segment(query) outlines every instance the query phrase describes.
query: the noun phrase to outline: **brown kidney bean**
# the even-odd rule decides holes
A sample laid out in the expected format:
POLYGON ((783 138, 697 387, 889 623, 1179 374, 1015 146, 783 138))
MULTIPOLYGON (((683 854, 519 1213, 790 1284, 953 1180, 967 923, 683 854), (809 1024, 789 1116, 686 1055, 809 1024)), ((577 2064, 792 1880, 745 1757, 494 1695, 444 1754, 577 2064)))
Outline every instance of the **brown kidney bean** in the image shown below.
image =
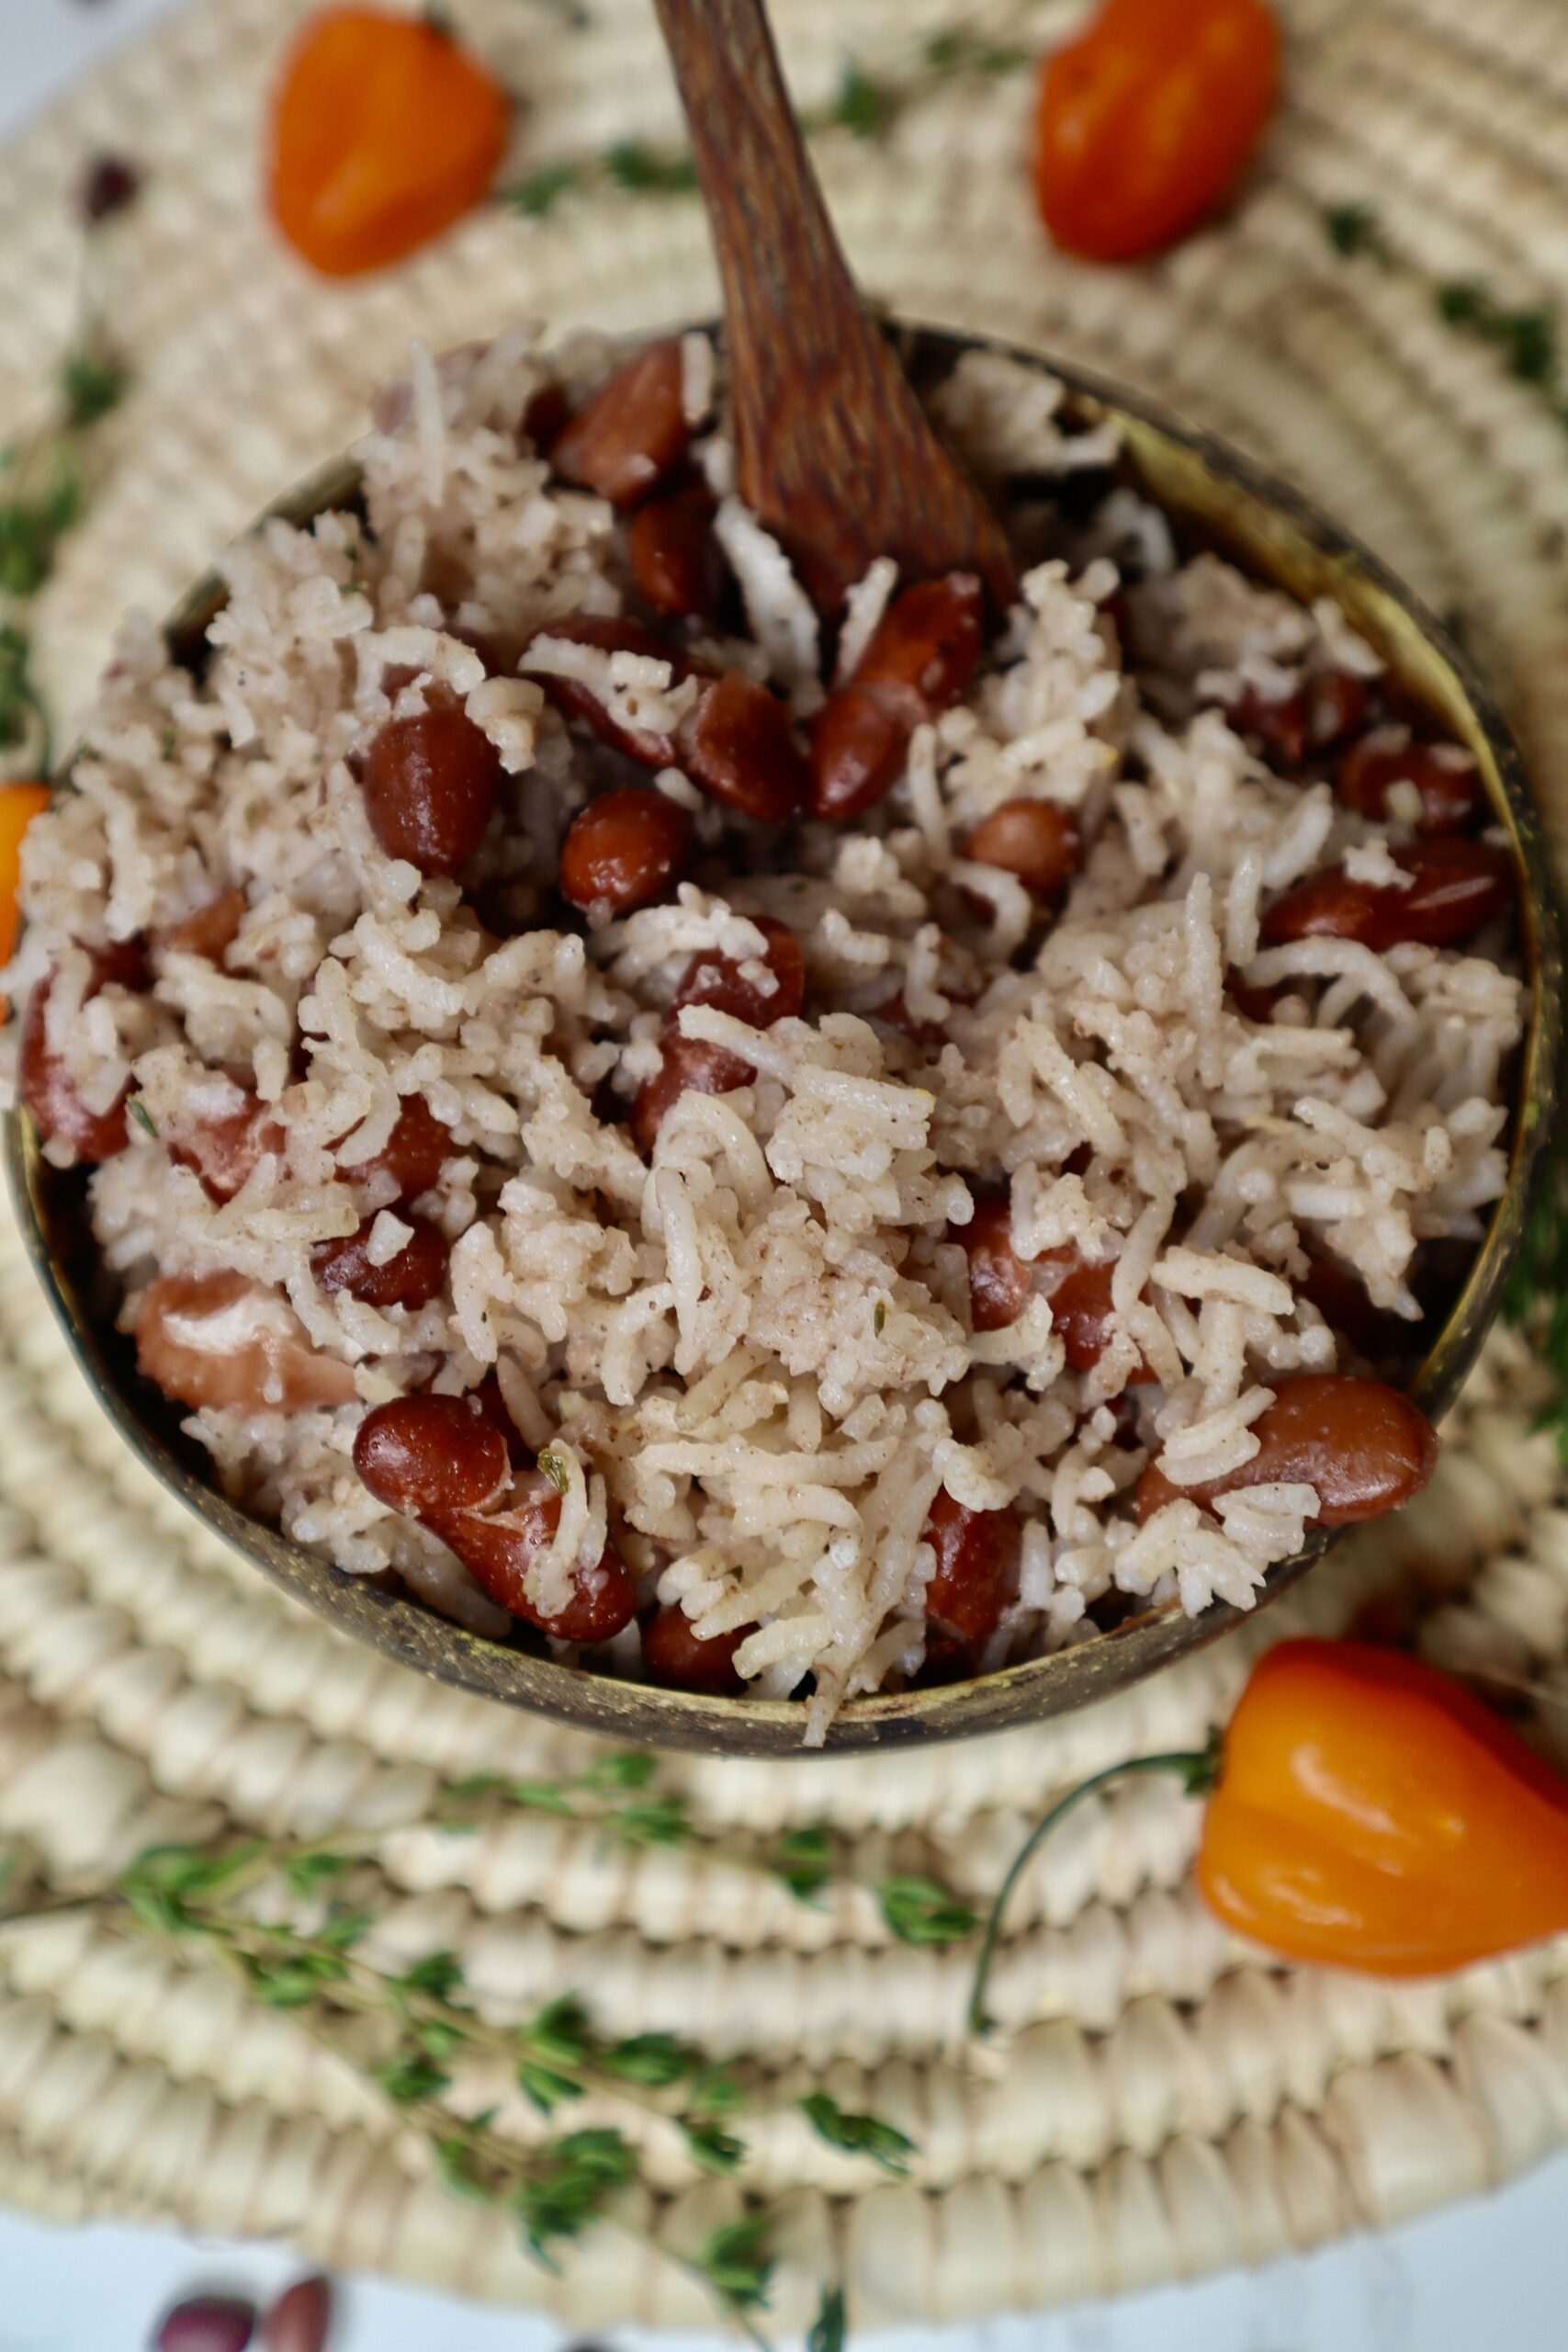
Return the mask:
POLYGON ((665 1114, 681 1094, 688 1090, 708 1094, 725 1094, 749 1083, 755 1073, 751 1065, 727 1048, 672 1031, 665 1035, 660 1069, 643 1084, 634 1101, 629 1122, 635 1138, 642 1151, 650 1155, 665 1114))
POLYGON ((495 748, 449 695, 440 695, 429 688, 425 712, 386 721, 372 740, 366 759, 363 788, 371 829, 388 856, 406 860, 426 877, 450 875, 471 856, 483 837, 504 774, 495 748))
POLYGON ((172 1159, 196 1171, 209 1197, 220 1203, 235 1196, 265 1153, 285 1153, 288 1135, 273 1111, 260 1102, 252 1090, 244 1089, 244 1102, 232 1113, 194 1123, 168 1142, 172 1159))
MULTIPOLYGON (((54 978, 51 973, 35 987, 24 1022, 18 1060, 18 1091, 42 1137, 68 1141, 79 1164, 96 1165, 125 1148, 129 1136, 126 1108, 130 1090, 127 1087, 107 1111, 98 1114, 88 1109, 59 1054, 48 1045, 45 1011, 54 978)), ((89 950, 92 969, 84 1001, 110 984, 136 992, 145 989, 150 977, 144 947, 139 939, 89 950)))
MULTIPOLYGON (((1065 1258, 1069 1269, 1050 1295, 1054 1330, 1063 1339, 1066 1364, 1075 1371, 1087 1372, 1095 1368, 1111 1340, 1112 1316, 1111 1287, 1115 1261, 1082 1263, 1073 1250, 1052 1254, 1058 1263, 1065 1258)), ((1129 1376, 1128 1385, 1150 1380, 1156 1376, 1142 1359, 1129 1376)))
POLYGON ((686 458, 693 433, 684 414, 681 340, 671 336, 649 345, 618 369, 591 397, 555 438, 549 456, 553 469, 563 480, 600 494, 617 506, 631 506, 649 495, 686 458))
POLYGON ((698 1638, 683 1609, 678 1605, 661 1607, 641 1626, 642 1663, 649 1680, 665 1687, 705 1695, 733 1697, 740 1694, 745 1686, 734 1665, 737 1649, 755 1627, 749 1624, 709 1638, 698 1638))
POLYGON ((1260 1025, 1268 1025, 1271 1023, 1274 1007, 1285 992, 1283 987, 1256 988, 1245 982, 1235 968, 1226 971, 1224 984, 1225 992, 1238 1012, 1247 1019, 1260 1025))
POLYGON ((905 589, 891 603, 849 684, 829 696, 812 730, 810 813, 839 821, 863 813, 885 795, 901 772, 914 728, 956 702, 969 688, 983 649, 984 592, 974 574, 953 573, 905 589))
POLYGON ((1413 741, 1407 727, 1375 729, 1349 747, 1338 763, 1335 782, 1336 796, 1342 804, 1376 821, 1387 819, 1390 790, 1399 782, 1407 781, 1415 786, 1422 807, 1416 831, 1425 837, 1460 833, 1472 830, 1483 808, 1479 774, 1474 761, 1467 752, 1455 759, 1454 747, 1413 741))
POLYGON ((648 787, 626 786, 604 794, 581 811, 569 829, 560 852, 559 880, 563 896, 583 910, 602 903, 619 915, 660 899, 684 873, 692 855, 693 833, 688 815, 660 792, 648 787))
POLYGON ((1006 1193, 975 1191, 974 1214, 967 1225, 949 1224, 946 1238, 964 1249, 968 1261, 971 1324, 976 1333, 1005 1328, 1016 1320, 1028 1296, 1032 1279, 1032 1265, 1017 1257, 1011 1243, 1010 1198, 1006 1193))
POLYGON ((1497 845, 1454 837, 1439 837, 1396 854, 1395 863, 1413 878, 1408 888, 1355 881, 1338 865, 1317 872, 1284 893, 1267 911, 1260 929, 1266 947, 1315 935, 1353 939, 1381 953, 1404 942, 1437 946, 1452 945, 1513 904, 1516 876, 1510 854, 1497 845))
MULTIPOLYGON (((693 675, 712 676, 708 666, 637 621, 596 616, 576 615, 540 627, 529 640, 530 646, 550 638, 610 652, 626 652, 668 663, 673 686, 693 675)), ((680 756, 674 736, 654 729, 620 725, 597 695, 574 679, 541 673, 536 680, 553 705, 568 718, 584 724, 603 741, 645 765, 656 768, 677 764, 680 756)))
POLYGON ((361 1422, 352 1454, 357 1475, 376 1498, 398 1512, 429 1522, 491 1502, 506 1487, 510 1473, 508 1444, 476 1397, 424 1395, 393 1399, 373 1408, 361 1422))
POLYGON ((1357 1353, 1373 1363, 1411 1349, 1417 1328, 1373 1306, 1359 1280, 1347 1270, 1327 1260, 1314 1258, 1300 1289, 1337 1335, 1357 1353))
POLYGON ((1040 905, 1054 905, 1063 897, 1080 862, 1081 843, 1077 824, 1069 813, 1052 802, 1022 797, 1005 804, 985 818, 970 835, 963 852, 964 858, 1017 875, 1040 905))
POLYGON ((350 1402, 356 1393, 351 1366, 314 1351, 284 1296, 228 1270, 206 1275, 166 1275, 152 1283, 140 1301, 135 1326, 138 1370, 172 1399, 196 1409, 288 1412, 350 1402))
POLYGON ((681 725, 677 739, 679 761, 710 798, 760 821, 778 824, 801 808, 810 786, 810 768, 794 741, 788 710, 765 688, 730 672, 707 687, 681 725))
POLYGON ((1311 752, 1325 751, 1364 722, 1371 701, 1368 683, 1351 673, 1328 671, 1308 679, 1303 685, 1282 696, 1269 699, 1250 687, 1224 711, 1228 725, 1251 746, 1286 767, 1299 766, 1311 752))
POLYGON ((1427 1485, 1439 1451, 1437 1434, 1411 1398, 1380 1381, 1337 1374, 1302 1375, 1278 1384, 1274 1400, 1253 1425, 1260 1447, 1250 1462, 1220 1477, 1186 1488, 1171 1484, 1156 1459, 1146 1466, 1137 1486, 1136 1507, 1141 1520, 1184 1494, 1204 1508, 1224 1493, 1275 1481, 1310 1484, 1318 1493, 1317 1523, 1337 1527, 1366 1521, 1403 1506, 1427 1485))
POLYGON ((742 962, 715 951, 705 951, 691 958, 671 1001, 672 1013, 688 1005, 710 1006, 761 1029, 800 1013, 806 995, 805 962, 796 936, 786 925, 766 916, 750 917, 768 943, 762 958, 774 985, 767 989, 748 976, 742 962))
POLYGON ((331 1295, 346 1290, 351 1295, 380 1310, 395 1306, 413 1310, 423 1306, 438 1295, 445 1280, 449 1251, 446 1238, 441 1228, 423 1217, 409 1216, 412 1237, 393 1257, 378 1266, 368 1257, 368 1242, 376 1219, 365 1219, 354 1234, 319 1246, 312 1253, 312 1264, 319 1285, 331 1295))
POLYGON ((871 1022, 886 1025, 924 1048, 936 1053, 948 1040, 948 1032, 944 1024, 930 1021, 917 1021, 910 1012, 903 989, 897 989, 867 1010, 864 1017, 871 1022))
POLYGON ((246 892, 238 886, 220 891, 179 922, 153 933, 151 944, 155 956, 172 953, 194 954, 221 967, 226 952, 238 934, 247 909, 246 892))
POLYGON ((753 1065, 727 1048, 682 1035, 675 1017, 682 1005, 705 1004, 761 1028, 799 1013, 805 999, 805 967, 798 942, 787 927, 768 918, 753 917, 768 941, 764 960, 776 983, 770 994, 747 977, 740 962, 712 950, 692 958, 674 995, 663 1040, 660 1069, 640 1088, 630 1116, 633 1133, 642 1149, 650 1154, 665 1113, 683 1091, 724 1094, 750 1082, 755 1075, 753 1065))
POLYGON ((1354 673, 1336 671, 1317 673, 1308 680, 1304 692, 1307 705, 1309 744, 1315 750, 1328 750, 1365 724, 1371 708, 1372 690, 1367 680, 1354 673))
POLYGON ((716 503, 704 482, 691 481, 649 503, 634 515, 626 530, 627 564, 637 594, 653 609, 671 617, 715 619, 722 606, 728 577, 727 563, 713 527, 716 503))
POLYGON ((928 1665, 961 1660, 972 1669, 1018 1590, 1023 1526, 1015 1509, 979 1512, 961 1504, 942 1488, 934 1498, 922 1535, 934 1548, 937 1565, 926 1591, 928 1665))
POLYGON ((318 2275, 297 2279, 271 2306, 262 2321, 261 2338, 263 2352, 324 2352, 331 2328, 333 2298, 331 2283, 325 2277, 318 2275))
POLYGON ((595 1566, 573 1569, 569 1603, 553 1617, 542 1612, 527 1591, 526 1574, 535 1555, 549 1542, 558 1524, 561 1496, 547 1476, 537 1470, 519 1472, 502 1508, 487 1512, 466 1509, 433 1523, 436 1532, 491 1595, 513 1614, 559 1640, 591 1645, 610 1639, 629 1622, 635 1611, 635 1587, 614 1544, 607 1544, 595 1566))
POLYGON ((245 2352, 252 2340, 255 2315, 251 2304, 229 2298, 203 2297, 189 2299, 175 2306, 163 2319, 154 2341, 155 2352, 245 2352))
POLYGON ((390 1174, 397 1185, 400 1199, 409 1201, 435 1187, 446 1159, 457 1152, 449 1129, 437 1119, 423 1093, 404 1097, 386 1146, 370 1159, 339 1170, 344 1182, 364 1184, 381 1173, 390 1174))

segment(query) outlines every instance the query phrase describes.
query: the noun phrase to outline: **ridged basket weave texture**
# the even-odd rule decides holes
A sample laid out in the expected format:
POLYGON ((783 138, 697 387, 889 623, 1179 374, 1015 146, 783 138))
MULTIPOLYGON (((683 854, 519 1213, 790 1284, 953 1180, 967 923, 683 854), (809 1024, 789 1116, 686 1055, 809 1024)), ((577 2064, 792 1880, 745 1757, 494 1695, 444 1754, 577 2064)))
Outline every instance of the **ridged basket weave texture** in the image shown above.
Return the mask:
MULTIPOLYGON (((397 1945, 457 1947, 487 2000, 521 2005, 576 1986, 617 2033, 671 2028, 893 2117, 921 2143, 916 2180, 876 2187, 786 2116, 756 2135, 758 2185, 784 2194, 791 2219, 777 2319, 798 2324, 813 2280, 841 2260, 858 2324, 1051 2305, 1266 2257, 1483 2189, 1568 2141, 1568 1942, 1442 1983, 1404 1987, 1272 1966, 1212 1925, 1188 1883, 1195 1810, 1152 1782, 1066 1826, 1022 1893, 995 1994, 1016 2035, 1003 2063, 966 2057, 960 2031, 969 1957, 891 1944, 868 1898, 818 1911, 678 1854, 612 1858, 566 1826, 531 1818, 457 1848, 412 1832, 389 1849, 397 1945)), ((1236 214, 1150 270, 1096 272, 1050 253, 1026 195, 1028 76, 956 86, 910 110, 884 147, 834 134, 818 151, 835 212, 867 287, 919 317, 1037 343, 1140 387, 1264 458, 1358 530, 1478 647, 1520 732, 1555 831, 1568 841, 1568 430, 1483 346, 1437 318, 1431 279, 1480 274, 1514 300, 1568 299, 1568 49, 1556 0, 1291 0, 1289 107, 1236 214), (1333 254, 1321 208, 1371 201, 1402 264, 1333 254)), ((76 260, 68 194, 86 153, 109 146, 143 165, 145 196, 110 234, 107 299, 136 380, 102 435, 103 477, 39 612, 45 677, 61 708, 78 707, 123 605, 164 609, 227 535, 355 431, 367 391, 418 335, 439 346, 524 313, 624 329, 705 312, 716 285, 694 201, 603 194, 534 223, 488 211, 398 272, 348 286, 314 280, 273 241, 257 199, 263 95, 302 0, 201 0, 78 90, 0 159, 0 439, 28 418, 71 322, 76 260)), ((577 1769, 587 1742, 407 1675, 299 1613, 181 1514, 119 1449, 50 1325, 6 1220, 0 1233, 0 1830, 28 1837, 57 1872, 114 1869, 155 1838, 407 1816, 440 1775, 577 1769)), ((700 2323, 706 2306, 671 2268, 607 2233, 559 2284, 526 2264, 502 2223, 448 2199, 378 2103, 283 2020, 249 2010, 228 1980, 74 1923, 0 1939, 0 2198, 64 2219, 108 2213, 294 2237, 316 2257, 560 2310, 575 2322, 700 2323)), ((931 1869, 980 1897, 1049 1793, 1139 1747, 1200 1743, 1262 1642, 1303 1625, 1336 1630, 1373 1593, 1411 1600, 1427 1653, 1541 1683, 1541 1736, 1568 1751, 1568 1496, 1520 1341, 1496 1339, 1455 1416, 1434 1486, 1404 1518, 1340 1553, 1262 1625, 1102 1710, 1032 1734, 853 1765, 670 1763, 705 1815, 753 1830, 826 1817, 860 1838, 863 1870, 931 1869)), ((585 29, 543 0, 459 0, 461 27, 527 96, 519 164, 677 128, 648 0, 592 0, 585 29)), ((895 69, 955 0, 774 0, 788 67, 803 103, 830 93, 846 52, 895 69)), ((700 2233, 732 2198, 656 2142, 647 2165, 671 2230, 700 2233)), ((1043 40, 1067 19, 1040 0, 971 9, 976 28, 1043 40)))

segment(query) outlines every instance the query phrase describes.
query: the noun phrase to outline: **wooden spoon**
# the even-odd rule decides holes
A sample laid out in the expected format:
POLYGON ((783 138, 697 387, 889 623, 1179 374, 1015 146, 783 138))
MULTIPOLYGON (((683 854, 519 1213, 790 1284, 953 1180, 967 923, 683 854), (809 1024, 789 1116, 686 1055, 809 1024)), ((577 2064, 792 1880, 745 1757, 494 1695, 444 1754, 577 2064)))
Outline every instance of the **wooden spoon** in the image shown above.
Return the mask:
POLYGON ((906 582, 958 570, 979 573, 998 611, 1016 595, 1015 572, 998 518, 937 437, 885 336, 865 311, 837 240, 786 91, 762 0, 655 0, 685 111, 723 283, 740 496, 784 546, 819 611, 833 616, 875 557, 892 555, 906 582))

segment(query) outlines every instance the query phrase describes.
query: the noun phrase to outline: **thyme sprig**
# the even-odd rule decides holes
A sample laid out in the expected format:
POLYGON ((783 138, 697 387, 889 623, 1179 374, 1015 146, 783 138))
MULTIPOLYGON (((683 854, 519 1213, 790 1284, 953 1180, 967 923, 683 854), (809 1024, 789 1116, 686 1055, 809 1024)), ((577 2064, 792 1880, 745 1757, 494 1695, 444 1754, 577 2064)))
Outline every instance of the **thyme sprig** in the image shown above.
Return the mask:
MULTIPOLYGON (((259 2006, 288 2016, 313 2041, 353 2067, 424 2142, 431 2162, 452 2192, 507 2214, 535 2257, 552 2267, 593 2222, 632 2227, 623 2195, 640 2177, 639 2134, 597 2119, 531 2144, 505 2126, 499 2106, 474 2104, 475 2072, 491 2095, 498 2071, 552 2127, 586 2100, 674 2129, 696 2169, 744 2184, 749 2127, 785 2106, 765 2072, 744 2057, 723 2061, 672 2032, 606 2035, 576 1991, 560 1994, 519 2020, 497 2021, 476 2003, 458 1953, 442 1949, 393 1967, 373 1955, 382 1847, 403 1827, 470 1835, 521 1810, 573 1820, 623 1850, 677 1848, 775 1881, 798 1901, 814 1902, 829 1884, 851 1883, 831 1832, 810 1824, 749 1849, 696 1817, 684 1792, 658 1786, 654 1758, 621 1750, 559 1781, 483 1775, 443 1788, 419 1821, 308 1839, 245 1837, 150 1848, 113 1883, 80 1891, 49 1889, 33 1857, 0 1850, 0 1929, 69 1913, 90 1913, 113 1928, 191 1950, 230 1973, 259 2006)), ((771 2213, 755 2202, 692 2251, 662 2245, 752 2338, 769 2291, 771 2213)), ((910 2138, 885 2117, 847 2109, 823 2089, 786 2098, 825 2145, 902 2178, 918 2152, 910 2138)), ((891 1932, 915 1943, 944 1942, 973 1932, 976 1916, 938 1881, 906 1875, 878 1882, 874 1892, 891 1932)), ((840 2352, 845 2326, 841 2290, 827 2286, 810 2342, 840 2352)))
MULTIPOLYGON (((956 80, 998 78, 1033 63, 1036 50, 987 39, 965 25, 955 25, 930 34, 900 73, 873 74, 852 56, 845 58, 835 95, 819 107, 799 109, 801 128, 808 139, 840 130, 865 141, 883 140, 908 111, 956 80)), ((622 139, 587 156, 548 159, 499 192, 499 199, 529 218, 544 217, 569 195, 615 190, 630 193, 682 194, 697 186, 693 156, 685 146, 622 139)))
POLYGON ((1437 317, 1448 327, 1495 347, 1510 377, 1538 393, 1564 430, 1568 432, 1568 372, 1565 368, 1561 320, 1550 305, 1538 301, 1509 303, 1476 277, 1431 277, 1398 248, 1371 204, 1358 200, 1325 206, 1322 216, 1325 232, 1333 251, 1343 259, 1364 258, 1424 283, 1437 317))

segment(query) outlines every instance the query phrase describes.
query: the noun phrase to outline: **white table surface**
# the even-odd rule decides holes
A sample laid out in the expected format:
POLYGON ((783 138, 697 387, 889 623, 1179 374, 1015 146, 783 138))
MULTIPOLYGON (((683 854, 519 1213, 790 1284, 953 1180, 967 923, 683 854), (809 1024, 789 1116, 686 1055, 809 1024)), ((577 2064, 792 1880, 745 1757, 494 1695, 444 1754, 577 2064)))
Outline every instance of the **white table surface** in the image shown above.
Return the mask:
MULTIPOLYGON (((880 2336, 880 2352, 1562 2352, 1568 2344, 1568 2156, 1561 2156, 1506 2190, 1373 2239, 1354 2240, 1314 2256, 1070 2313, 880 2336)), ((69 2233, 0 2213, 0 2352, 140 2352, 166 2303, 204 2285, 265 2298, 293 2274, 288 2258, 272 2251, 105 2226, 69 2233)), ((0 0, 0 138, 106 51, 165 13, 180 0, 0 0)), ((370 2281, 345 2290, 345 2320, 332 2352, 555 2352, 565 2342, 557 2324, 370 2281)), ((615 2351, 705 2352, 702 2344, 618 2330, 615 2351)))

